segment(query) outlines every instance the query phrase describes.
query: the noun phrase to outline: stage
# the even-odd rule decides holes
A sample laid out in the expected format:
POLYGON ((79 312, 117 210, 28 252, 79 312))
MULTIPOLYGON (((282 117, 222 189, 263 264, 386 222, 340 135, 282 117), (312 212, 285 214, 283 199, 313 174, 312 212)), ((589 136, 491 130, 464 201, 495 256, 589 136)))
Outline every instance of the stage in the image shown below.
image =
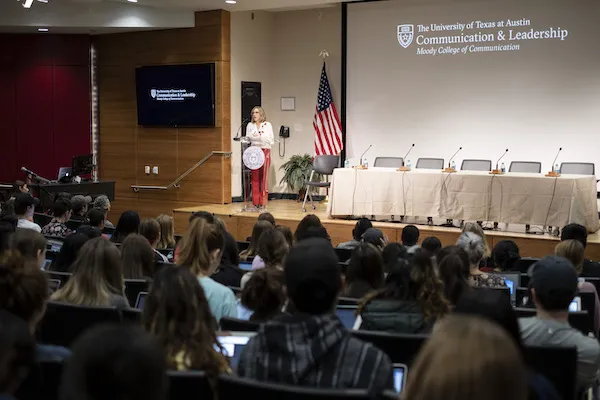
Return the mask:
MULTIPOLYGON (((195 207, 181 208, 173 210, 176 234, 184 234, 191 214, 197 211, 205 211, 215 214, 225 222, 228 230, 238 240, 243 240, 251 235, 252 228, 259 214, 242 212, 243 203, 234 203, 230 204, 208 204, 195 207)), ((500 240, 512 240, 520 247, 521 257, 540 257, 552 253, 559 239, 548 234, 528 234, 519 232, 515 231, 486 231, 490 249, 500 240)), ((278 224, 287 226, 294 230, 301 219, 310 212, 310 206, 307 207, 308 213, 302 213, 301 203, 290 200, 271 200, 266 208, 275 218, 278 224)), ((334 219, 327 218, 326 209, 326 204, 318 204, 314 213, 320 218, 327 230, 334 245, 352 239, 352 230, 356 222, 352 220, 334 219)), ((417 224, 421 232, 420 240, 430 236, 437 236, 445 246, 454 244, 460 234, 461 229, 417 224)), ((373 222, 374 226, 383 231, 391 242, 395 241, 400 242, 401 232, 406 223, 384 222, 373 222)), ((586 249, 586 257, 595 260, 600 260, 600 231, 588 236, 588 245, 586 249)))

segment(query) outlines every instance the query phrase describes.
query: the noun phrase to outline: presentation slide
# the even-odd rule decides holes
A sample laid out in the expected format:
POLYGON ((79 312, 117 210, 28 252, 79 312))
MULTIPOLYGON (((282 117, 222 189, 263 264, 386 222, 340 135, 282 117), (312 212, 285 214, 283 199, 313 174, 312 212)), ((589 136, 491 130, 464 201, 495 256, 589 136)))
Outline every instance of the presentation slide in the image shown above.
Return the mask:
POLYGON ((414 168, 418 157, 450 158, 459 147, 464 147, 455 160, 459 169, 462 159, 490 159, 494 164, 506 148, 510 150, 504 160, 508 171, 510 161, 541 161, 543 173, 548 171, 559 148, 564 148, 557 162, 593 162, 600 169, 600 45, 597 40, 600 35, 600 2, 588 0, 454 1, 431 0, 410 3, 397 1, 348 4, 347 117, 347 149, 351 164, 358 164, 361 153, 373 145, 366 157, 371 167, 376 156, 403 156, 414 142, 414 149, 408 158, 414 168))

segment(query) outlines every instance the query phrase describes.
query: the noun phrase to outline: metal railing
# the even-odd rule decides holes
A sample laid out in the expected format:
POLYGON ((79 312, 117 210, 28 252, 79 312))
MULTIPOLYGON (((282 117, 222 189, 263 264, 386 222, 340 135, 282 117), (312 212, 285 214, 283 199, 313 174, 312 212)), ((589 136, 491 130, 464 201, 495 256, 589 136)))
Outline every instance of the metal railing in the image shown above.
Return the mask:
POLYGON ((131 187, 135 193, 141 190, 168 190, 172 188, 180 188, 179 182, 180 182, 197 168, 204 163, 211 157, 214 155, 222 155, 227 158, 231 156, 232 152, 218 151, 212 151, 202 159, 176 179, 167 186, 155 186, 133 185, 131 187))

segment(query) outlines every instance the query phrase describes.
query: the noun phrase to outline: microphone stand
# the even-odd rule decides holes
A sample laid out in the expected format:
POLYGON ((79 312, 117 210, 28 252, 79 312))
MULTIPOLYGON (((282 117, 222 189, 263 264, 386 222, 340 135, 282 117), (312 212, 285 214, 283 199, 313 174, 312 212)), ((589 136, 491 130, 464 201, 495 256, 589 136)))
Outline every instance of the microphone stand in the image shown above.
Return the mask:
POLYGON ((562 150, 562 146, 558 151, 556 156, 551 166, 551 171, 550 171, 544 176, 549 177, 555 177, 555 178, 560 176, 560 172, 559 174, 554 167, 555 163, 558 158, 559 155, 562 150))
POLYGON ((402 164, 404 164, 396 170, 399 171, 404 171, 402 172, 410 171, 410 168, 406 166, 406 159, 412 150, 414 148, 415 144, 412 144, 412 145, 402 160, 402 164))
POLYGON ((451 167, 451 162, 454 158, 462 149, 462 147, 459 147, 459 148, 449 160, 448 165, 448 167, 443 170, 443 172, 450 173, 455 173, 456 171, 455 169, 451 167))
POLYGON ((368 152, 373 145, 371 144, 362 154, 360 158, 360 162, 359 167, 361 169, 366 169, 368 168, 364 165, 363 164, 363 159, 364 155, 368 152))
POLYGON ((502 160, 509 150, 510 149, 506 149, 505 151, 497 161, 496 164, 496 168, 489 172, 491 174, 496 175, 500 175, 505 173, 500 169, 498 167, 500 161, 502 160))

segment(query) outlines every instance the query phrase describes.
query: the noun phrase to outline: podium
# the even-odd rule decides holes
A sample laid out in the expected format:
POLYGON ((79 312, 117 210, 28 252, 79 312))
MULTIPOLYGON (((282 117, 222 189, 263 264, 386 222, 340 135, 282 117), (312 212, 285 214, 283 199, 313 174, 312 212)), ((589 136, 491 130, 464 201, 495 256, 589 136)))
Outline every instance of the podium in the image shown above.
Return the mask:
POLYGON ((259 209, 252 204, 252 181, 251 177, 252 171, 261 168, 264 163, 264 154, 259 147, 251 146, 250 139, 244 136, 245 137, 237 137, 233 140, 240 143, 242 159, 241 165, 242 181, 242 197, 244 205, 238 212, 245 212, 260 213, 265 211, 265 208, 259 209))

